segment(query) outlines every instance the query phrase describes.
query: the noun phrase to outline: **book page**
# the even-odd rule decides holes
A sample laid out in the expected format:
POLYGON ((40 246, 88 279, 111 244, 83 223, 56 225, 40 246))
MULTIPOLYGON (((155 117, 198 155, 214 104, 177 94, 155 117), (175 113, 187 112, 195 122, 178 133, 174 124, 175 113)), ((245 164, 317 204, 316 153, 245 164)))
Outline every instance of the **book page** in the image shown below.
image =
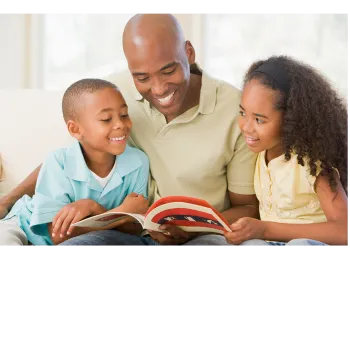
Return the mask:
POLYGON ((73 226, 95 228, 101 228, 108 225, 115 223, 123 219, 130 218, 129 222, 136 221, 140 223, 143 228, 144 226, 144 216, 140 214, 120 212, 108 212, 87 218, 76 223, 71 226, 73 226))

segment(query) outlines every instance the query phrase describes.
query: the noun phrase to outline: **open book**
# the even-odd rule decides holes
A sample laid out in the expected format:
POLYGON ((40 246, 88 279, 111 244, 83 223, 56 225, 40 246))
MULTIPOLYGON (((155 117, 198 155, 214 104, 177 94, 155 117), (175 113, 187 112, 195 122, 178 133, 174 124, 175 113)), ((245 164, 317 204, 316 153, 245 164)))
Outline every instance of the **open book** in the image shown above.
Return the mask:
POLYGON ((225 231, 231 231, 229 224, 225 218, 214 208, 204 200, 192 197, 178 196, 169 196, 160 199, 153 203, 148 210, 145 215, 121 212, 108 212, 84 219, 72 225, 81 227, 98 228, 108 225, 129 217, 131 222, 135 220, 140 223, 143 229, 157 231, 165 231, 158 229, 160 225, 168 223, 180 227, 183 231, 192 232, 207 232, 221 234, 225 231))

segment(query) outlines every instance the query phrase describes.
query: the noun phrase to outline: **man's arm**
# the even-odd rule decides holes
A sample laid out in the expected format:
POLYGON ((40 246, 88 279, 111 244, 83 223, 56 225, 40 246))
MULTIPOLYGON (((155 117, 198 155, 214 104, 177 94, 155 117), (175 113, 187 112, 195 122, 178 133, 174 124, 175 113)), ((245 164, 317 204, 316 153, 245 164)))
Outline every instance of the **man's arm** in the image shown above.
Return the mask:
POLYGON ((255 195, 245 195, 234 193, 229 191, 229 195, 232 207, 226 211, 222 212, 222 214, 230 224, 234 222, 243 217, 259 218, 259 204, 257 199, 255 195))
POLYGON ((22 196, 26 194, 32 197, 34 195, 35 189, 36 184, 41 165, 35 169, 27 178, 16 187, 7 195, 0 199, 0 219, 5 217, 12 207, 22 196))

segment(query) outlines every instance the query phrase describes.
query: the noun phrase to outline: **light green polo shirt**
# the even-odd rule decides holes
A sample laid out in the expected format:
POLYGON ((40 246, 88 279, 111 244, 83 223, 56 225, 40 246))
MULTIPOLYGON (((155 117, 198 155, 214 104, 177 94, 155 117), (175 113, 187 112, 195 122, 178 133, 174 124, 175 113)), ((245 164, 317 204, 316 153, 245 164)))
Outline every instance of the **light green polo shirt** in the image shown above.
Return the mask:
MULTIPOLYGON (((144 151, 148 156, 150 161, 151 179, 149 186, 149 196, 151 200, 172 195, 192 196, 205 199, 219 211, 224 211, 231 207, 227 190, 239 194, 254 194, 253 180, 256 155, 248 149, 240 131, 238 124, 239 106, 241 93, 238 89, 225 82, 214 79, 202 71, 202 83, 199 105, 182 114, 167 124, 165 117, 153 107, 140 95, 135 86, 130 72, 126 71, 116 75, 111 76, 107 79, 116 84, 121 91, 129 108, 129 114, 133 123, 131 138, 135 146, 144 151)), ((192 68, 199 69, 195 64, 192 68)))

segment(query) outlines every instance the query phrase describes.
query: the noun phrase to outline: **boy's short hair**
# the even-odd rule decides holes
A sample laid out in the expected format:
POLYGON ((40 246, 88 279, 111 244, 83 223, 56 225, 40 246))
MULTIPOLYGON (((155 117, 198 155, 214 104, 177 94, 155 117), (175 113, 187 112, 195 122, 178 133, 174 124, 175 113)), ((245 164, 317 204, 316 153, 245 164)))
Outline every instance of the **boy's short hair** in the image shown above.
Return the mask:
POLYGON ((62 101, 62 110, 64 119, 67 123, 68 120, 76 120, 76 114, 77 100, 85 93, 92 93, 96 91, 101 90, 105 88, 110 88, 115 89, 119 91, 116 85, 108 81, 101 79, 94 79, 90 78, 88 79, 82 79, 74 83, 68 87, 63 96, 62 101))

